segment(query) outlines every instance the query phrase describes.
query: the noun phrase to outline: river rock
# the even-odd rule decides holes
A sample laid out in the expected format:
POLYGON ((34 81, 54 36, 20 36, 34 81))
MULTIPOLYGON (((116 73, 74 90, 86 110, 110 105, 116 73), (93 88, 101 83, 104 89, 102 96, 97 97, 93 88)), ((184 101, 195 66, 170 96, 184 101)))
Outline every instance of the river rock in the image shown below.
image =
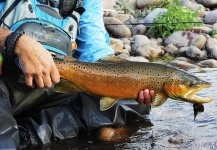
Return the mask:
POLYGON ((178 61, 182 61, 187 62, 193 64, 195 63, 195 60, 185 57, 178 57, 174 59, 174 61, 177 60, 178 61))
POLYGON ((132 35, 145 35, 146 31, 146 26, 144 25, 138 25, 132 28, 132 35))
POLYGON ((122 49, 124 50, 117 50, 115 51, 115 55, 119 55, 124 54, 130 56, 130 52, 126 49, 122 49))
POLYGON ((197 37, 198 35, 199 34, 188 31, 178 31, 174 32, 169 36, 165 38, 164 43, 165 45, 172 44, 179 48, 182 47, 187 47, 192 45, 192 43, 193 39, 197 37))
POLYGON ((123 25, 123 23, 121 21, 114 17, 104 17, 103 20, 104 18, 104 23, 107 30, 113 37, 120 38, 130 37, 131 36, 131 32, 129 28, 127 26, 123 25), (119 24, 117 25, 109 25, 111 24, 119 24))
POLYGON ((162 13, 166 13, 167 11, 167 9, 165 8, 157 8, 152 11, 145 17, 144 22, 147 23, 153 23, 154 18, 156 18, 158 14, 162 13))
POLYGON ((120 40, 124 43, 122 44, 126 44, 131 45, 132 41, 127 38, 120 38, 120 40))
POLYGON ((203 60, 207 59, 207 57, 206 53, 202 51, 196 47, 195 46, 191 46, 187 49, 186 54, 186 56, 195 60, 203 60))
POLYGON ((205 60, 198 63, 196 64, 202 67, 211 68, 217 68, 217 60, 213 59, 207 59, 209 60, 205 60))
POLYGON ((114 38, 110 38, 110 42, 111 46, 115 52, 121 50, 123 50, 124 46, 123 42, 119 39, 114 38))
POLYGON ((210 34, 211 33, 213 29, 209 27, 201 26, 203 27, 195 27, 187 28, 186 31, 190 31, 196 33, 203 33, 210 34))
POLYGON ((189 47, 182 47, 178 49, 178 56, 185 56, 186 52, 189 47))
POLYGON ((132 15, 128 14, 119 14, 115 17, 118 19, 123 23, 129 23, 130 24, 137 23, 137 21, 132 15))
POLYGON ((149 38, 151 44, 152 43, 157 45, 157 40, 154 38, 149 38))
POLYGON ((142 62, 149 62, 149 60, 141 56, 137 56, 133 57, 129 57, 127 60, 131 61, 142 62))
POLYGON ((101 1, 103 2, 103 9, 106 10, 115 10, 116 6, 117 8, 116 1, 114 0, 108 0, 110 1, 106 0, 101 1))
POLYGON ((156 6, 162 3, 164 1, 162 0, 137 0, 137 7, 141 9, 145 8, 146 7, 152 6, 156 6))
MULTIPOLYGON (((103 16, 105 17, 115 17, 120 13, 117 11, 111 11, 106 15, 103 16)), ((105 11, 104 10, 104 12, 105 12, 105 11)))
POLYGON ((189 7, 190 8, 194 10, 194 11, 198 11, 198 13, 200 17, 204 17, 206 13, 205 11, 205 7, 203 5, 199 4, 194 1, 193 2, 189 0, 181 0, 180 3, 181 6, 189 7))
POLYGON ((145 45, 148 43, 150 43, 150 41, 148 37, 144 35, 137 35, 133 36, 133 41, 134 41, 132 45, 132 51, 136 51, 138 46, 145 45))
POLYGON ((207 52, 208 52, 208 56, 211 58, 217 59, 217 40, 215 38, 211 38, 207 40, 206 44, 207 52))
POLYGON ((213 23, 213 28, 211 29, 216 30, 217 30, 217 23, 215 23, 214 25, 213 23))
POLYGON ((202 49, 205 45, 206 41, 206 37, 203 35, 196 35, 195 38, 192 39, 192 44, 191 45, 196 47, 200 49, 202 49))
POLYGON ((213 8, 217 6, 217 1, 215 0, 198 0, 196 1, 206 7, 211 8, 213 8))
POLYGON ((148 59, 153 59, 158 58, 164 54, 164 52, 160 47, 155 44, 151 43, 146 43, 148 44, 138 46, 136 49, 135 53, 140 56, 142 56, 148 59))
POLYGON ((158 46, 162 46, 163 44, 163 39, 161 38, 157 38, 156 41, 158 46))
POLYGON ((115 17, 118 19, 130 29, 134 26, 131 24, 137 24, 137 21, 134 17, 134 16, 127 14, 119 14, 115 17))
POLYGON ((204 19, 204 23, 208 23, 206 24, 217 22, 217 10, 212 10, 214 11, 211 11, 205 15, 204 19))
POLYGON ((176 60, 174 60, 170 62, 170 65, 177 67, 181 69, 186 70, 198 69, 201 68, 196 65, 192 64, 188 62, 176 60))
POLYGON ((168 44, 165 48, 161 48, 166 52, 164 53, 168 53, 172 55, 172 56, 176 56, 180 53, 178 51, 179 49, 177 47, 172 44, 168 44))
POLYGON ((124 49, 128 50, 128 52, 131 52, 131 45, 127 44, 124 44, 124 49))

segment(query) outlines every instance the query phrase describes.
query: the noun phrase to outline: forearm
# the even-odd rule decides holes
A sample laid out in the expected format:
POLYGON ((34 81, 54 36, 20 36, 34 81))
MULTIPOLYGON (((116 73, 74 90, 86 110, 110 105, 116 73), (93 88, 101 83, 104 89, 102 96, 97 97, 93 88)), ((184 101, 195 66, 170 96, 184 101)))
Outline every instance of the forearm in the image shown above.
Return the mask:
POLYGON ((80 33, 77 37, 77 41, 78 47, 76 51, 74 56, 79 59, 83 61, 96 61, 110 54, 113 54, 114 52, 109 44, 107 43, 105 35, 106 33, 104 27, 103 17, 102 0, 85 0, 83 3, 83 7, 85 8, 85 12, 82 15, 80 19, 80 33))
POLYGON ((4 29, 5 28, 0 27, 0 52, 6 52, 4 51, 5 41, 7 37, 12 31, 4 29))

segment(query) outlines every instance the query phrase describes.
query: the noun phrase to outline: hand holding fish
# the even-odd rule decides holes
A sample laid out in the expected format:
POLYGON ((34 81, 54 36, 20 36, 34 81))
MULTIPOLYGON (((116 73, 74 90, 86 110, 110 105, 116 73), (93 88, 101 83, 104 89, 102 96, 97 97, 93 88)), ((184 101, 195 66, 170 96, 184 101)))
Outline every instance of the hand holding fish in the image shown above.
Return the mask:
POLYGON ((145 89, 145 90, 140 91, 139 94, 138 99, 135 100, 140 104, 141 104, 145 103, 147 106, 151 106, 151 102, 153 98, 154 100, 154 90, 145 89))
POLYGON ((55 65, 52 57, 50 53, 39 43, 30 37, 26 35, 22 35, 19 39, 16 45, 15 52, 16 55, 18 56, 20 65, 26 79, 26 84, 31 87, 33 86, 33 80, 35 80, 38 87, 41 88, 46 87, 48 88, 52 86, 52 82, 54 83, 58 83, 60 79, 60 76, 58 71, 55 65), (29 46, 27 48, 26 44, 27 45, 29 46))

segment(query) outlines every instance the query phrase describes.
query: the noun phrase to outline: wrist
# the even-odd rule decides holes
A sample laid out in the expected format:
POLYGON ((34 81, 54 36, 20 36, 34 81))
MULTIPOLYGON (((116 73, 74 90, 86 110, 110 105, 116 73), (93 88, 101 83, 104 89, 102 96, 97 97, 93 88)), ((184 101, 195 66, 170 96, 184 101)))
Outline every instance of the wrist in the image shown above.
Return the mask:
POLYGON ((7 36, 6 40, 5 41, 5 45, 4 47, 6 59, 9 63, 14 63, 14 58, 15 60, 16 55, 14 51, 15 51, 15 49, 17 42, 22 35, 25 34, 23 31, 18 30, 14 32, 13 32, 7 36))

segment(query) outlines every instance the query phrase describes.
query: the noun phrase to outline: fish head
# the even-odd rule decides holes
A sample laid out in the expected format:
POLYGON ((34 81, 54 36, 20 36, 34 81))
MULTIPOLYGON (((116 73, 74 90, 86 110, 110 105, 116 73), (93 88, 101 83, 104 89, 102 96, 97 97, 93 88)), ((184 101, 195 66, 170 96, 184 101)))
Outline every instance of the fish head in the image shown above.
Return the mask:
POLYGON ((172 73, 169 79, 165 82, 164 83, 163 88, 170 98, 179 100, 191 103, 199 103, 197 104, 203 103, 207 103, 212 101, 212 97, 208 98, 201 97, 195 94, 197 93, 201 90, 212 86, 212 84, 203 80, 195 76, 183 71, 177 71, 173 73, 172 73))

